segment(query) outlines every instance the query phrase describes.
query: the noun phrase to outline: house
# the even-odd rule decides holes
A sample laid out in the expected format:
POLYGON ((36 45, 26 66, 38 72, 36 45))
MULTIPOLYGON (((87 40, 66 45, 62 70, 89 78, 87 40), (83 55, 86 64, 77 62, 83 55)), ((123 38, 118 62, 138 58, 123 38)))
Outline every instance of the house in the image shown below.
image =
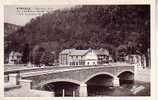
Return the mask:
POLYGON ((100 48, 102 49, 96 50, 95 49, 96 56, 97 54, 98 62, 97 60, 98 64, 104 64, 109 62, 109 51, 106 49, 100 48))
POLYGON ((109 52, 106 50, 101 49, 99 50, 94 50, 90 49, 86 50, 68 49, 63 50, 61 53, 60 51, 59 58, 59 65, 68 66, 76 66, 91 65, 95 65, 102 64, 108 62, 108 60, 109 56, 108 58, 109 52))
POLYGON ((131 55, 127 55, 125 58, 125 61, 129 63, 137 66, 138 67, 144 67, 142 68, 146 67, 146 61, 145 56, 142 56, 138 54, 129 54, 131 55))
POLYGON ((21 63, 22 55, 22 54, 18 52, 12 51, 9 55, 9 59, 8 63, 11 64, 17 64, 21 63))
POLYGON ((97 61, 98 59, 96 54, 94 50, 89 49, 87 53, 86 53, 84 57, 85 63, 85 65, 97 65, 97 61))

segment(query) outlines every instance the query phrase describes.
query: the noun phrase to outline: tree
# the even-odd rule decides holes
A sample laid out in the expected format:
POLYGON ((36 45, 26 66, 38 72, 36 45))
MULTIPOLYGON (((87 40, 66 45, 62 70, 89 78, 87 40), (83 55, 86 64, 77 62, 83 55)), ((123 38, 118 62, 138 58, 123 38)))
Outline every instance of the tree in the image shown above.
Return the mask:
POLYGON ((32 54, 33 58, 33 63, 36 65, 40 65, 40 60, 42 56, 44 53, 45 49, 41 47, 38 46, 34 48, 36 49, 33 50, 33 56, 32 54))
POLYGON ((23 51, 22 61, 25 65, 26 64, 29 62, 29 55, 30 57, 29 53, 30 54, 29 44, 26 43, 24 46, 23 51))
POLYGON ((52 53, 48 52, 45 51, 41 57, 40 59, 40 63, 46 65, 52 65, 54 62, 54 55, 52 53))

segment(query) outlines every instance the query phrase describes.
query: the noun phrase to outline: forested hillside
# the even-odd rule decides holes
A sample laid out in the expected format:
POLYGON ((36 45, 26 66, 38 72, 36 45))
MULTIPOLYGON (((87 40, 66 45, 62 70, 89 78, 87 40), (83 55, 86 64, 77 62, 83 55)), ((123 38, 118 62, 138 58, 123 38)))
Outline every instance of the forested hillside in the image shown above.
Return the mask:
POLYGON ((20 26, 8 23, 4 23, 4 36, 6 37, 16 31, 20 28, 20 26))
MULTIPOLYGON (((82 49, 95 48, 93 49, 105 48, 109 50, 112 55, 116 55, 116 51, 123 48, 127 54, 131 53, 135 53, 146 54, 147 50, 150 46, 150 5, 143 6, 143 5, 132 6, 128 6, 122 5, 123 6, 111 5, 99 5, 101 6, 96 5, 90 6, 85 5, 83 6, 77 6, 71 9, 59 10, 45 14, 34 19, 33 19, 23 27, 22 27, 13 34, 11 34, 4 39, 12 41, 7 48, 11 48, 13 50, 21 51, 22 53, 25 44, 29 44, 30 49, 32 52, 34 47, 41 46, 47 51, 55 51, 56 56, 62 49, 69 48, 73 48, 82 49)), ((8 51, 7 49, 4 50, 8 51)))
MULTIPOLYGON (((5 41, 4 41, 5 55, 7 55, 7 56, 5 56, 5 60, 6 59, 9 53, 10 50, 9 50, 9 45, 11 45, 12 41, 7 38, 16 31, 19 29, 20 29, 20 26, 19 25, 11 24, 11 23, 4 23, 4 39, 5 41)), ((12 49, 10 48, 10 49, 12 49)))

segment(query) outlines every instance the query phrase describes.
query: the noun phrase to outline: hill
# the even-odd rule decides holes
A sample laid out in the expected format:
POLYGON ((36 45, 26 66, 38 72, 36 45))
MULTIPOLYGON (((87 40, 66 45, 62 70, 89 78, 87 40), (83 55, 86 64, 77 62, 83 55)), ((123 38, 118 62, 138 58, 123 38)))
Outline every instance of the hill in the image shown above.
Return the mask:
POLYGON ((4 36, 6 37, 19 29, 20 27, 21 26, 9 23, 4 23, 4 36))
POLYGON ((137 53, 137 51, 142 54, 147 53, 147 49, 150 48, 150 5, 138 5, 134 6, 124 5, 120 6, 116 5, 85 5, 83 6, 77 6, 71 9, 59 10, 45 14, 34 19, 33 19, 23 27, 17 30, 14 34, 10 34, 6 39, 11 41, 11 44, 9 48, 16 49, 14 50, 22 51, 24 44, 28 43, 32 51, 35 46, 41 46, 47 50, 51 51, 55 51, 57 56, 62 49, 69 48, 85 49, 92 48, 96 49, 101 48, 105 48, 109 49, 112 54, 120 47, 130 47, 133 49, 129 51, 127 49, 127 53, 137 53))

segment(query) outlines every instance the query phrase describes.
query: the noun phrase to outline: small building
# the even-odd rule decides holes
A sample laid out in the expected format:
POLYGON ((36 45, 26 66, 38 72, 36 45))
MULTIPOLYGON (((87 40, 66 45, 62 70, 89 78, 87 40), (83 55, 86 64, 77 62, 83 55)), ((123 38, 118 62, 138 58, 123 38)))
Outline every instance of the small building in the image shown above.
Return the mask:
POLYGON ((128 63, 136 65, 138 67, 144 67, 142 68, 146 67, 146 61, 145 56, 143 56, 136 54, 129 54, 131 55, 127 55, 125 58, 125 61, 128 63))
POLYGON ((97 54, 98 61, 97 62, 98 64, 102 64, 109 63, 109 51, 106 49, 100 48, 102 49, 96 50, 95 49, 96 56, 97 54))
POLYGON ((91 50, 93 49, 83 50, 70 49, 66 49, 62 51, 59 55, 59 65, 68 66, 76 66, 91 65, 95 65, 100 64, 107 63, 109 58, 109 52, 106 50, 101 49, 99 50, 91 50))
POLYGON ((97 64, 98 60, 97 56, 94 50, 88 50, 88 51, 85 55, 83 60, 85 60, 85 65, 97 65, 98 63, 97 64))
POLYGON ((18 52, 12 51, 9 55, 9 59, 8 63, 11 64, 17 64, 21 63, 22 55, 22 54, 18 52))

